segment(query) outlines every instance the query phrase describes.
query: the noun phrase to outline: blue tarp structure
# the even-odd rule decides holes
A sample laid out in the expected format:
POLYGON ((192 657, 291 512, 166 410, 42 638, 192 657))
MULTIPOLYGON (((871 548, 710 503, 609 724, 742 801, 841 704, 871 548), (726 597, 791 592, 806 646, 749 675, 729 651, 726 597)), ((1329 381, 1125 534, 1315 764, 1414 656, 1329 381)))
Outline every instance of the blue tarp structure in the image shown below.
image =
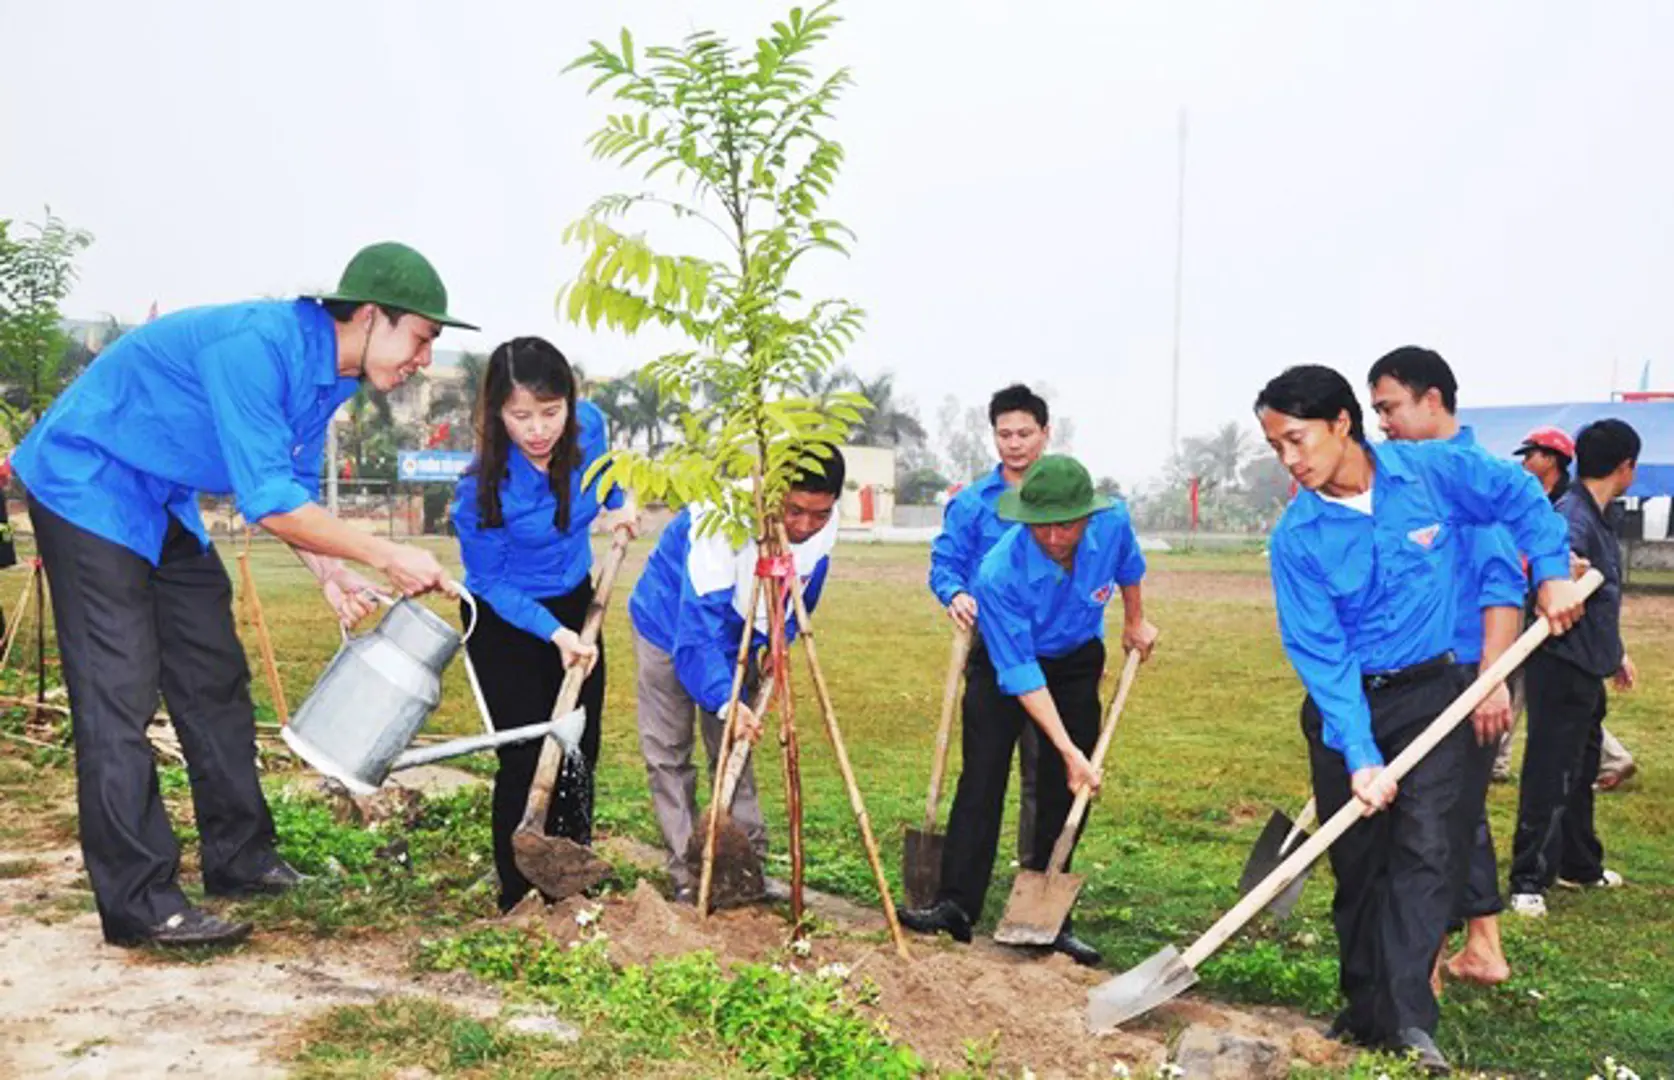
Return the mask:
POLYGON ((1643 498, 1674 495, 1674 401, 1581 403, 1459 409, 1458 420, 1472 428, 1479 443, 1495 456, 1510 456, 1530 430, 1542 426, 1555 426, 1573 435, 1588 423, 1610 416, 1631 423, 1643 442, 1635 484, 1626 494, 1643 498))

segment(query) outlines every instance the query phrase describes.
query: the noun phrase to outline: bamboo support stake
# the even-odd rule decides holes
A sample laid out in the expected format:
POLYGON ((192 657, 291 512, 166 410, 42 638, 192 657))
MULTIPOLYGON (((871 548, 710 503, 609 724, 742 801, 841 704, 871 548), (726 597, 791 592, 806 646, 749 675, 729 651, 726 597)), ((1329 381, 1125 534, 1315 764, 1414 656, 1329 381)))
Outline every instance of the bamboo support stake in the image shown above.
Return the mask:
POLYGON ((17 602, 13 606, 13 616, 7 627, 2 649, 0 647, 0 668, 4 668, 8 661, 14 644, 26 617, 29 605, 34 592, 35 579, 42 571, 38 558, 31 563, 31 568, 17 602))
POLYGON ((795 725, 792 679, 786 646, 785 603, 788 586, 782 577, 773 577, 769 585, 772 595, 772 607, 769 614, 772 663, 781 709, 780 740, 784 761, 792 875, 790 888, 794 939, 803 935, 805 860, 803 837, 803 816, 799 742, 795 725))
POLYGON ((237 556, 242 588, 257 634, 259 649, 275 712, 282 726, 289 724, 288 707, 278 673, 274 648, 266 625, 260 598, 256 588, 249 560, 248 529, 244 547, 237 556))
MULTIPOLYGON (((800 578, 793 575, 790 584, 800 634, 827 730, 862 837, 878 889, 885 916, 898 954, 904 959, 911 959, 900 925, 869 818, 842 737, 829 692, 817 656, 814 632, 803 599, 800 578)), ((781 522, 776 522, 780 541, 788 550, 788 537, 781 522)))
MULTIPOLYGON (((737 708, 742 695, 754 627, 753 615, 761 589, 760 577, 752 580, 749 607, 738 649, 734 674, 718 756, 712 769, 713 781, 711 808, 701 864, 698 909, 703 919, 709 918, 714 858, 718 831, 719 805, 724 769, 736 736, 737 708)), ((701 730, 696 743, 702 744, 701 730)))

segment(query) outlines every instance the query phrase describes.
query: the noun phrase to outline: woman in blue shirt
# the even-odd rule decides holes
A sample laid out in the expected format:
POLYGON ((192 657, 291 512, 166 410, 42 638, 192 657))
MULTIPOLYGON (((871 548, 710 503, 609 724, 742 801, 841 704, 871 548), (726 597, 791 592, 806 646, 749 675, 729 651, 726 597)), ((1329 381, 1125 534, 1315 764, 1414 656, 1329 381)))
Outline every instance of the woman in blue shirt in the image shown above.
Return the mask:
MULTIPOLYGON (((590 672, 579 698, 588 718, 581 745, 590 772, 598 757, 605 682, 603 642, 584 647, 578 635, 592 599, 590 527, 603 510, 619 510, 623 500, 620 488, 600 500, 596 484, 582 484, 588 469, 607 449, 605 422, 597 407, 577 400, 575 374, 559 350, 541 338, 523 336, 500 345, 490 356, 479 401, 477 423, 478 459, 457 485, 451 513, 466 573, 465 586, 478 600, 478 623, 468 645, 494 725, 501 729, 545 721, 555 703, 566 668, 583 664, 590 672)), ((523 814, 542 745, 539 740, 500 748, 492 811, 494 852, 500 883, 499 906, 505 912, 522 899, 532 885, 516 868, 510 840, 523 814)), ((549 813, 548 832, 590 843, 591 791, 576 789, 579 772, 565 776, 549 813)), ((631 514, 614 523, 633 529, 631 514)))

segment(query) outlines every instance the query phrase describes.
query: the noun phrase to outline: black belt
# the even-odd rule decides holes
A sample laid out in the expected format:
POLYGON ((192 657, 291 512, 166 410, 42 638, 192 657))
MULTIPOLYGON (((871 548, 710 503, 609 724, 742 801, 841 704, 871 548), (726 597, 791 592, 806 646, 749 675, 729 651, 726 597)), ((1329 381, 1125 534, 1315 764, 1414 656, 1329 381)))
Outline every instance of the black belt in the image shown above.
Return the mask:
POLYGON ((1433 658, 1393 671, 1365 674, 1362 678, 1363 686, 1366 691, 1379 691, 1418 681, 1438 673, 1454 664, 1455 660, 1453 651, 1447 651, 1433 658))

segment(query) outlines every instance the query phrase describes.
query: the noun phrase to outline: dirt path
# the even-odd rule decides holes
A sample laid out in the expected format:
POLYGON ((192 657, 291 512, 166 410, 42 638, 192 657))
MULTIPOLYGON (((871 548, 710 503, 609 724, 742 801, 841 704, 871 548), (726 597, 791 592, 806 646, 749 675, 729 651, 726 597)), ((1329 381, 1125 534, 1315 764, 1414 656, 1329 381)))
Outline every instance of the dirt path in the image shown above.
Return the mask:
POLYGON ((61 851, 0 854, 0 865, 28 860, 36 869, 27 875, 0 880, 0 1077, 217 1077, 221 1079, 284 1076, 272 1053, 285 1034, 305 1015, 334 1005, 364 1003, 395 994, 444 994, 451 1005, 487 1016, 498 1011, 498 1000, 481 988, 457 979, 422 979, 407 973, 403 948, 395 942, 359 949, 352 958, 333 957, 329 943, 301 956, 269 953, 261 938, 247 950, 198 963, 172 961, 146 952, 113 948, 103 943, 95 914, 42 921, 37 912, 85 894, 78 851, 61 851))

